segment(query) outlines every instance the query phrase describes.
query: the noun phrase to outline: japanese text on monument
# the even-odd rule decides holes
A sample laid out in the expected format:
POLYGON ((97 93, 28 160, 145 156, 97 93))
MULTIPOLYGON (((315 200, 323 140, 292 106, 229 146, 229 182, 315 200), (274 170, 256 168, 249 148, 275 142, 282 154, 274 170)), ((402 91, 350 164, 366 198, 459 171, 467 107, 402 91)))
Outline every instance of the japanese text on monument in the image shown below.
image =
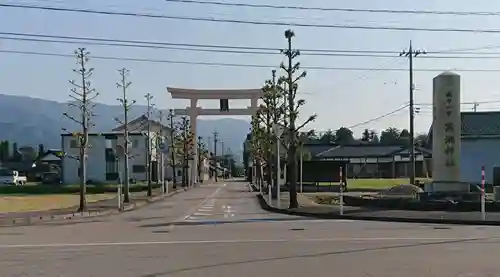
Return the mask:
POLYGON ((444 153, 446 158, 446 166, 449 167, 456 166, 453 158, 455 149, 455 143, 454 130, 455 126, 452 120, 453 110, 453 95, 451 91, 448 91, 445 96, 446 96, 445 105, 446 120, 443 127, 445 132, 444 141, 445 145, 444 149, 444 153))

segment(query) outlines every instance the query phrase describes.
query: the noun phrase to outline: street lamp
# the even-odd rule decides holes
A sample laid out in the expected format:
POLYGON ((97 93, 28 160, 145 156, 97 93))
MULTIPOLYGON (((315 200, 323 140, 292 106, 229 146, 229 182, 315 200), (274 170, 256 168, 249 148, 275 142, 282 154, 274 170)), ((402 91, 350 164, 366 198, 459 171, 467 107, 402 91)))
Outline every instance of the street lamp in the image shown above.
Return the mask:
POLYGON ((272 128, 275 135, 276 135, 277 159, 277 199, 279 204, 280 202, 280 186, 281 172, 280 159, 281 161, 280 152, 280 138, 283 133, 284 129, 284 127, 278 124, 273 124, 272 128))

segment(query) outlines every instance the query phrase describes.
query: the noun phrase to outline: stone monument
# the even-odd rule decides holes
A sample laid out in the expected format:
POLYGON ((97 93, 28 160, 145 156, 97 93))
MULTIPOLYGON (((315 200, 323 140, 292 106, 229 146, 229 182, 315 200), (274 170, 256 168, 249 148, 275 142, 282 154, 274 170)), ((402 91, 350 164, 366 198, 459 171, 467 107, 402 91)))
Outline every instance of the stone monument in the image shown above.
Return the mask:
POLYGON ((460 89, 461 83, 461 79, 460 75, 452 72, 444 72, 433 78, 433 110, 432 141, 432 172, 433 176, 432 191, 437 192, 469 192, 469 184, 460 182, 461 138, 460 89))

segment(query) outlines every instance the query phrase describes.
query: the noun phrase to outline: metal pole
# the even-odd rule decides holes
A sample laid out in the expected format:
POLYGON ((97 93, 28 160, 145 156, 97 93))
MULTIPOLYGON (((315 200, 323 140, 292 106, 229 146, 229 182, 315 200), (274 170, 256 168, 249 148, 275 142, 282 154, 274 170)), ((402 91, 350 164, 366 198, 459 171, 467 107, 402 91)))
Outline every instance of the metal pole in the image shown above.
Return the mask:
POLYGON ((280 184, 281 186, 280 178, 281 173, 280 156, 280 145, 279 136, 277 139, 277 174, 278 178, 277 179, 277 185, 276 189, 277 193, 277 198, 279 204, 280 202, 280 184))
POLYGON ((301 148, 300 163, 300 193, 303 193, 303 147, 301 148))
POLYGON ((213 133, 214 137, 214 151, 213 155, 214 163, 214 176, 215 182, 218 182, 218 168, 217 163, 218 165, 217 152, 218 134, 218 132, 216 131, 213 133))
POLYGON ((150 117, 151 111, 151 100, 153 97, 150 93, 146 93, 145 97, 147 101, 147 132, 147 158, 146 156, 147 161, 146 164, 147 172, 146 174, 148 187, 147 196, 152 196, 152 192, 151 173, 151 139, 150 135, 151 131, 150 117))
POLYGON ((172 176, 173 188, 176 188, 176 178, 177 180, 176 173, 175 154, 175 132, 173 119, 174 115, 174 113, 172 109, 169 110, 170 124, 170 136, 171 158, 172 176))
POLYGON ((485 170, 484 166, 482 166, 481 173, 481 179, 482 177, 481 184, 481 216, 483 221, 486 220, 485 201, 485 170))
MULTIPOLYGON (((268 201, 270 205, 272 201, 272 185, 273 181, 271 181, 271 184, 268 184, 268 201)), ((262 185, 259 186, 262 188, 262 185)))
MULTIPOLYGON (((120 170, 118 170, 118 173, 120 181, 117 188, 117 202, 118 210, 121 211, 122 209, 122 182, 123 184, 122 178, 123 180, 122 175, 120 170)), ((118 165, 119 163, 119 159, 117 159, 118 161, 118 165)))
POLYGON ((343 167, 340 167, 340 173, 339 171, 340 181, 340 215, 343 215, 344 213, 343 208, 343 167))
POLYGON ((410 43, 408 51, 401 51, 400 56, 408 57, 409 61, 409 83, 410 101, 409 105, 410 127, 410 131, 409 129, 410 135, 409 141, 410 155, 410 184, 415 185, 416 172, 415 167, 415 153, 414 130, 414 117, 415 113, 414 106, 414 91, 413 68, 413 57, 416 57, 421 54, 426 54, 426 51, 417 50, 413 49, 412 43, 410 39, 410 43))
POLYGON ((415 173, 416 169, 415 164, 415 154, 414 131, 414 94, 413 71, 413 51, 411 42, 410 40, 409 57, 409 63, 410 71, 409 69, 410 93, 410 101, 409 105, 410 121, 410 131, 409 129, 410 135, 409 141, 410 147, 410 184, 415 186, 415 179, 416 175, 415 173))

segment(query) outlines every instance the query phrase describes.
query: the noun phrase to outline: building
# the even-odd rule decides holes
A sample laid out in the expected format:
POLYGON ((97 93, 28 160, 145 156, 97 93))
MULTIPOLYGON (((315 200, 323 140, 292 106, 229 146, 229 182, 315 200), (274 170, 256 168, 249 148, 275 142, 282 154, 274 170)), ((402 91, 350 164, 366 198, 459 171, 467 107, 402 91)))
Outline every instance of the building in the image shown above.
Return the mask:
MULTIPOLYGON (((123 145, 123 133, 111 132, 109 133, 93 133, 89 134, 89 145, 87 157, 87 180, 91 183, 117 183, 120 174, 124 169, 124 165, 123 161, 119 161, 115 155, 114 151, 117 145, 123 145)), ((80 150, 79 145, 78 138, 69 134, 62 134, 62 147, 65 154, 62 163, 62 181, 66 184, 74 184, 79 182, 79 163, 78 159, 80 150)), ((144 133, 129 133, 131 144, 129 150, 130 164, 130 178, 140 181, 147 180, 146 170, 147 138, 144 133)))
MULTIPOLYGON (((129 174, 130 178, 138 181, 147 181, 147 161, 148 145, 151 150, 151 179, 156 182, 160 175, 160 168, 159 164, 161 151, 158 149, 161 142, 170 146, 170 129, 156 121, 148 120, 146 116, 142 116, 129 122, 128 126, 130 143, 129 146, 129 174), (148 137, 148 129, 150 132, 148 137)), ((123 133, 124 125, 120 125, 111 132, 103 133, 93 133, 89 134, 89 144, 87 162, 87 181, 98 183, 116 183, 120 175, 124 170, 124 161, 115 155, 115 150, 117 145, 124 146, 124 138, 123 133)), ((65 184, 79 183, 79 163, 77 159, 79 156, 79 144, 78 137, 71 134, 62 134, 62 150, 65 154, 62 163, 62 179, 65 184)), ((166 179, 171 178, 172 174, 172 168, 165 166, 166 170, 165 175, 166 179)))
MULTIPOLYGON (((480 184, 481 180, 481 167, 484 166, 485 170, 485 180, 486 184, 500 185, 500 112, 461 112, 461 148, 460 169, 461 181, 476 184, 480 184)), ((429 133, 429 142, 432 143, 432 127, 429 133)))
MULTIPOLYGON (((330 149, 317 154, 312 158, 315 160, 338 161, 342 161, 347 163, 347 178, 407 178, 410 174, 410 154, 407 146, 395 145, 355 144, 357 145, 338 145, 330 147, 330 149)), ((420 177, 425 178, 429 176, 431 153, 429 150, 419 147, 415 147, 415 167, 416 177, 420 177)))
MULTIPOLYGON (((151 181, 156 182, 161 179, 161 161, 163 155, 164 161, 164 176, 166 180, 172 180, 174 175, 171 163, 171 129, 156 121, 148 120, 146 116, 142 116, 129 122, 128 126, 129 134, 129 178, 140 182, 147 181, 147 163, 148 159, 147 154, 149 145, 151 156, 151 181), (165 153, 159 148, 161 144, 167 145, 167 149, 165 153), (148 129, 150 138, 148 141, 148 129)), ((124 141, 123 130, 125 126, 121 125, 109 132, 105 133, 93 133, 89 134, 89 145, 87 161, 87 180, 91 183, 116 183, 121 175, 122 179, 125 168, 124 161, 118 157, 115 152, 117 145, 124 146, 124 141)), ((68 134, 62 134, 62 151, 66 154, 62 160, 62 179, 64 184, 74 184, 79 182, 79 162, 77 159, 79 155, 78 137, 68 134)), ((182 176, 182 167, 181 162, 182 158, 176 155, 176 179, 180 184, 182 176)), ((202 179, 206 181, 208 174, 208 165, 204 159, 200 161, 202 166, 200 174, 202 179)))

